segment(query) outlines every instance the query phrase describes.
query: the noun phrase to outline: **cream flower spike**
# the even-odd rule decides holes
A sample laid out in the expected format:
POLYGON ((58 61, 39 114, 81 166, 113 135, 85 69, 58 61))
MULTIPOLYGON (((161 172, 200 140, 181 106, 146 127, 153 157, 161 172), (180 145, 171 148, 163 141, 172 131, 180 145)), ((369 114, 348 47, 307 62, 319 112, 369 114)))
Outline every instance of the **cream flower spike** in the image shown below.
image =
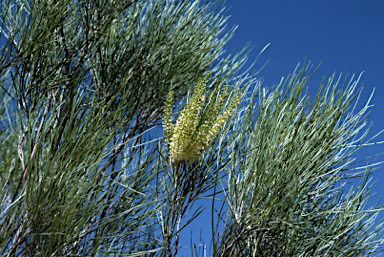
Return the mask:
POLYGON ((196 84, 193 94, 176 120, 175 124, 172 123, 172 112, 173 96, 174 92, 170 91, 167 96, 165 103, 163 120, 164 136, 168 145, 171 162, 177 167, 181 162, 192 163, 196 162, 210 146, 222 128, 231 116, 233 111, 241 103, 241 95, 238 93, 225 109, 221 109, 227 100, 229 95, 228 91, 229 87, 225 85, 215 100, 212 99, 206 106, 206 97, 204 94, 206 87, 207 79, 199 79, 196 84))

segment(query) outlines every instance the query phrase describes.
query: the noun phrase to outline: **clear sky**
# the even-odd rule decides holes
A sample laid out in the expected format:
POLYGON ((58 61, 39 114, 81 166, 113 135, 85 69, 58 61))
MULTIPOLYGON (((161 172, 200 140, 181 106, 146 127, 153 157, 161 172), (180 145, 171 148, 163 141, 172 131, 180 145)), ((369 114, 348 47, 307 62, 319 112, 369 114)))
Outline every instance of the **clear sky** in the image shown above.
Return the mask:
MULTIPOLYGON (((380 0, 359 1, 355 0, 341 0, 337 1, 325 0, 318 1, 278 0, 263 1, 249 0, 227 0, 225 4, 226 8, 226 15, 230 16, 227 28, 238 26, 234 36, 226 46, 227 53, 231 53, 235 47, 239 51, 249 42, 254 47, 250 55, 249 64, 256 58, 258 53, 269 43, 271 44, 262 55, 257 63, 256 67, 261 67, 266 61, 270 61, 258 76, 264 79, 263 86, 270 86, 279 82, 282 76, 286 76, 291 73, 299 62, 303 64, 306 54, 308 60, 311 60, 315 67, 321 62, 323 62, 313 79, 309 84, 309 93, 313 99, 324 76, 329 77, 334 73, 346 75, 359 74, 364 71, 360 82, 365 84, 358 106, 362 107, 375 87, 375 93, 371 102, 373 106, 369 115, 368 123, 373 122, 373 126, 370 135, 374 135, 384 128, 384 76, 384 43, 384 1, 380 0)), ((373 195, 368 206, 372 206, 384 193, 384 167, 373 171, 373 181, 377 181, 372 190, 373 195)), ((384 151, 384 145, 364 147, 354 155, 358 160, 384 151)), ((200 217, 194 225, 194 234, 199 234, 200 227, 205 231, 212 225, 208 211, 206 216, 200 217)), ((209 243, 210 233, 203 233, 204 243, 209 243)), ((375 161, 384 161, 384 155, 379 155, 375 161)), ((378 142, 384 140, 384 134, 377 138, 378 142)), ((384 219, 384 212, 380 217, 384 219)), ((368 162, 364 161, 360 166, 368 162)), ((371 157, 370 162, 374 161, 371 157)))
MULTIPOLYGON (((261 67, 266 61, 270 62, 258 75, 264 79, 263 85, 270 86, 279 82, 282 76, 290 74, 298 63, 303 63, 305 56, 316 66, 321 62, 321 66, 309 84, 309 93, 313 99, 323 77, 330 77, 333 73, 346 75, 359 74, 364 72, 360 81, 364 86, 359 106, 365 104, 374 87, 375 93, 371 101, 374 105, 371 109, 368 122, 373 122, 373 127, 370 134, 372 136, 384 128, 384 76, 384 47, 384 1, 373 0, 367 1, 357 1, 353 0, 335 1, 326 0, 318 1, 275 1, 227 0, 224 6, 228 7, 229 27, 238 25, 235 35, 226 47, 230 53, 235 48, 240 50, 249 41, 254 47, 250 55, 250 61, 254 60, 266 44, 271 44, 261 56, 256 67, 261 67)), ((375 199, 384 194, 384 167, 374 171, 373 178, 378 181, 373 190, 376 194, 375 199)), ((384 145, 364 147, 354 156, 359 159, 384 151, 384 145)), ((384 156, 378 156, 377 161, 384 161, 384 156)), ((384 134, 378 137, 379 142, 384 140, 384 134)))

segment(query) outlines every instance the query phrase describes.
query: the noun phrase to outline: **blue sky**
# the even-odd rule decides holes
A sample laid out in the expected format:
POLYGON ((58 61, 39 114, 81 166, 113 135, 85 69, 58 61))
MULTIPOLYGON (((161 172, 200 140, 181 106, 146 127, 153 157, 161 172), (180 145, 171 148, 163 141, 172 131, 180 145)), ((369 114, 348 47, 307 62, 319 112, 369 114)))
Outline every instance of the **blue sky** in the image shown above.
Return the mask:
MULTIPOLYGON (((235 48, 239 50, 249 42, 254 48, 250 55, 250 61, 254 60, 266 44, 271 44, 258 60, 256 67, 261 67, 266 61, 270 61, 258 75, 264 79, 263 85, 267 87, 279 82, 282 76, 290 74, 298 63, 303 63, 305 56, 316 66, 321 62, 321 66, 309 84, 309 94, 314 98, 323 77, 329 77, 335 72, 344 76, 358 75, 364 72, 360 81, 364 88, 358 106, 363 106, 375 87, 375 93, 371 101, 374 105, 370 110, 368 122, 373 122, 373 127, 370 134, 372 136, 384 128, 384 79, 381 75, 384 75, 384 1, 332 1, 328 0, 318 1, 263 1, 229 0, 224 4, 228 9, 227 14, 230 15, 228 27, 238 25, 235 35, 225 48, 230 52, 235 48)), ((379 180, 373 188, 375 200, 384 194, 384 167, 374 171, 374 180, 379 180)), ((354 156, 359 159, 384 151, 384 145, 364 147, 354 156)), ((377 138, 378 142, 384 140, 384 134, 377 138)), ((384 161, 384 156, 379 156, 376 161, 384 161)))
MULTIPOLYGON (((373 136, 384 128, 384 81, 383 77, 384 73, 384 1, 375 0, 365 1, 344 0, 336 1, 327 0, 317 1, 305 1, 301 0, 283 1, 227 0, 224 5, 226 6, 226 15, 230 16, 228 23, 228 28, 238 25, 234 36, 225 48, 229 55, 234 49, 241 50, 249 41, 254 48, 250 54, 249 64, 255 59, 260 51, 268 44, 270 45, 257 62, 256 67, 260 67, 268 60, 267 66, 257 75, 265 80, 263 85, 268 87, 279 82, 282 76, 286 76, 291 73, 299 62, 303 63, 305 56, 313 63, 314 68, 321 62, 323 63, 309 84, 309 93, 313 99, 324 76, 327 78, 336 72, 337 76, 341 73, 345 76, 358 75, 363 72, 360 84, 365 83, 359 103, 360 108, 365 104, 375 87, 375 93, 371 101, 374 106, 370 109, 368 123, 373 122, 373 127, 369 135, 373 136)), ((373 171, 373 181, 377 181, 373 187, 371 200, 368 207, 374 205, 380 196, 384 196, 384 167, 373 171)), ((194 225, 195 243, 201 227, 205 232, 211 225, 209 209, 205 216, 199 217, 194 225)), ((364 147, 354 155, 358 160, 384 151, 384 145, 364 147)), ((210 233, 203 233, 204 243, 209 243, 210 233)), ((384 161, 384 155, 379 155, 375 161, 384 161)), ((384 140, 384 134, 375 139, 379 141, 384 140)), ((379 218, 384 218, 384 212, 379 218)), ((366 164, 366 161, 359 165, 366 164)))

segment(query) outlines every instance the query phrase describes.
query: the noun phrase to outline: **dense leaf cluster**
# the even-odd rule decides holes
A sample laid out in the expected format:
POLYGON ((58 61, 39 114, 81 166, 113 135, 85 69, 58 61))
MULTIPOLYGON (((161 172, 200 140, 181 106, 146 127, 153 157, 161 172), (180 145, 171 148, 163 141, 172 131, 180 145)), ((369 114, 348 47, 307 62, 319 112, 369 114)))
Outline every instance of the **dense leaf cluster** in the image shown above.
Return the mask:
POLYGON ((226 21, 221 5, 193 1, 161 0, 157 1, 133 0, 3 0, 0 5, 1 42, 0 75, 0 256, 177 256, 187 240, 180 234, 199 215, 212 215, 212 242, 198 247, 193 241, 190 246, 191 256, 303 256, 367 256, 377 251, 382 243, 380 225, 372 223, 383 206, 368 210, 365 205, 369 198, 369 187, 366 183, 371 166, 366 167, 361 186, 346 193, 344 181, 352 152, 370 143, 357 135, 365 124, 364 114, 370 105, 358 111, 348 109, 355 99, 358 80, 346 82, 342 90, 337 91, 339 81, 333 77, 323 83, 313 103, 302 92, 310 79, 306 65, 268 92, 254 74, 238 73, 247 60, 243 53, 224 55, 224 47, 233 34, 233 30, 225 31, 226 21), (194 85, 202 77, 207 78, 204 85, 207 112, 202 111, 200 125, 207 131, 215 131, 195 162, 186 162, 181 156, 174 166, 161 127, 163 111, 168 125, 186 108, 194 85), (214 118, 228 110, 232 111, 239 100, 243 99, 235 115, 218 123, 214 118), (212 200, 212 211, 199 207, 193 214, 189 213, 204 196, 212 200), (174 101, 163 107, 169 92, 173 92, 174 101))

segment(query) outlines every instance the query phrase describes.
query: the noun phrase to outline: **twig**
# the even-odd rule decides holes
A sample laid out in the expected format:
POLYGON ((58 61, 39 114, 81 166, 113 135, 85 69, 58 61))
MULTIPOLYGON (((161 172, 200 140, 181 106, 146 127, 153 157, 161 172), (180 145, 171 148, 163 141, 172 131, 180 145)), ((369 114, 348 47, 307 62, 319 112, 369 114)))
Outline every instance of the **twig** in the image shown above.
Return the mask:
POLYGON ((49 93, 47 93, 47 100, 43 116, 41 122, 39 126, 35 140, 35 142, 32 153, 30 158, 31 162, 35 154, 35 152, 37 148, 39 138, 46 116, 48 112, 51 98, 51 94, 49 93))

